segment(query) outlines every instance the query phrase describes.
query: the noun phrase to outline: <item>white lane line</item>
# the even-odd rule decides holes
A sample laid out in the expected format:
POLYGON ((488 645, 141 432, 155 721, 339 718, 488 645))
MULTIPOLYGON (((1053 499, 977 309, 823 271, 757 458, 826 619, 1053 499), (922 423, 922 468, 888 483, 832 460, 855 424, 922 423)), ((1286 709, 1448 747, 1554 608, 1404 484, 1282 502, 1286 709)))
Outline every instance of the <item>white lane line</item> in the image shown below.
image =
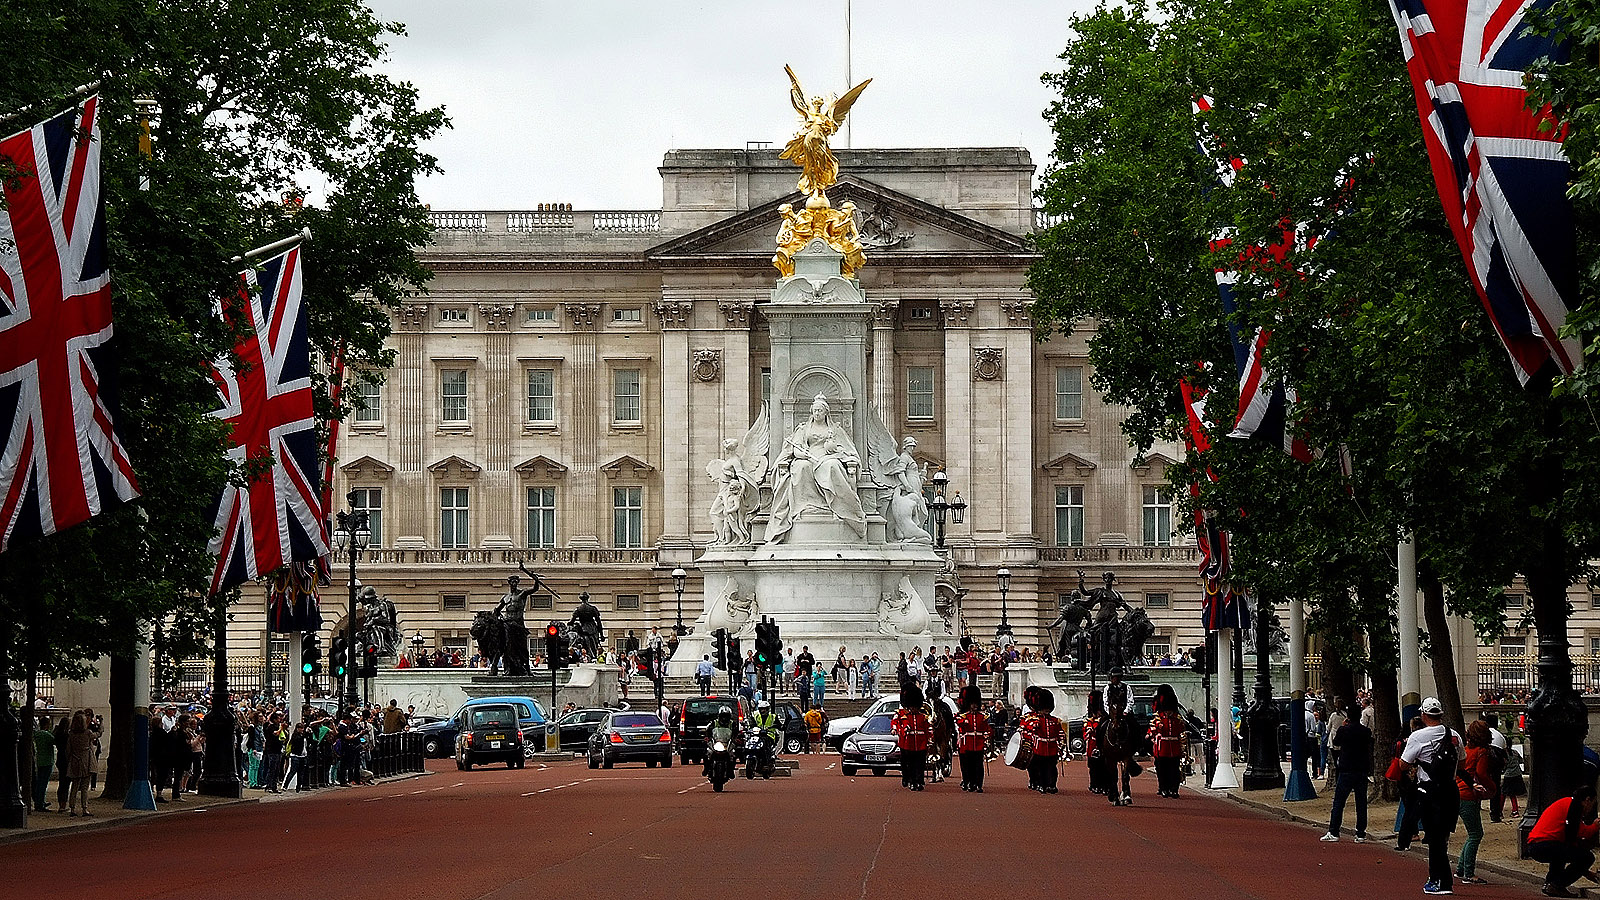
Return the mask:
POLYGON ((836 764, 830 763, 826 766, 825 765, 825 770, 830 770, 835 767, 833 766, 836 764))
POLYGON ((424 790, 411 791, 411 795, 415 795, 427 792, 425 788, 424 790))
POLYGON ((445 786, 440 786, 430 790, 432 791, 437 791, 445 789, 445 786))
POLYGON ((704 786, 710 783, 709 781, 703 781, 690 787, 676 792, 676 793, 680 795, 704 786))
POLYGON ((372 798, 368 798, 362 802, 375 802, 384 799, 389 799, 385 797, 374 797, 372 798))
POLYGON ((578 785, 594 780, 595 779, 585 779, 581 781, 575 781, 567 784, 557 785, 522 794, 521 796, 526 797, 531 796, 578 785))
POLYGON ((451 786, 454 787, 459 787, 464 785, 466 783, 462 782, 457 783, 451 786))

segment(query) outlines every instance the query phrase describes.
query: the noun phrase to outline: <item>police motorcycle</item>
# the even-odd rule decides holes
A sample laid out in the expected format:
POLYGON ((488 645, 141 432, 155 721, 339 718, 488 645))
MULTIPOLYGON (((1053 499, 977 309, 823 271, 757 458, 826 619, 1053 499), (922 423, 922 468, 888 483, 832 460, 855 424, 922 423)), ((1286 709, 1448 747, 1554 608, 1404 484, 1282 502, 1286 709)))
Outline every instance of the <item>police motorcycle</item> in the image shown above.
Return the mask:
POLYGON ((765 779, 770 779, 775 771, 777 738, 777 724, 769 701, 762 699, 759 704, 753 718, 747 725, 744 743, 745 777, 753 780, 758 773, 765 779))
POLYGON ((722 792, 725 783, 735 778, 734 745, 738 735, 738 730, 732 716, 732 710, 727 706, 721 706, 713 721, 702 727, 706 733, 706 756, 704 772, 716 792, 722 792))

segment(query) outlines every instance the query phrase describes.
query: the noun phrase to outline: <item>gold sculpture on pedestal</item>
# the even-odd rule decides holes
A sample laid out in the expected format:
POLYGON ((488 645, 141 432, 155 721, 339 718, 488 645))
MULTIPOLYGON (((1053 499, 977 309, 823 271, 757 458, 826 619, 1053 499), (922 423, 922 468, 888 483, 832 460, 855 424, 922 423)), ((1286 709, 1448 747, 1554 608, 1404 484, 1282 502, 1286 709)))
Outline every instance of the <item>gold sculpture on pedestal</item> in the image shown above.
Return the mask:
POLYGON ((804 209, 796 211, 790 203, 779 208, 783 218, 777 240, 777 251, 772 262, 784 277, 794 275, 793 254, 819 237, 844 256, 842 271, 845 277, 853 277, 866 260, 854 220, 855 205, 847 201, 839 210, 833 210, 824 191, 838 180, 838 162, 828 142, 845 118, 854 102, 871 80, 867 80, 852 88, 842 97, 806 97, 791 67, 785 66, 791 82, 791 103, 802 118, 801 128, 788 143, 779 158, 794 161, 802 169, 797 187, 808 196, 804 209))

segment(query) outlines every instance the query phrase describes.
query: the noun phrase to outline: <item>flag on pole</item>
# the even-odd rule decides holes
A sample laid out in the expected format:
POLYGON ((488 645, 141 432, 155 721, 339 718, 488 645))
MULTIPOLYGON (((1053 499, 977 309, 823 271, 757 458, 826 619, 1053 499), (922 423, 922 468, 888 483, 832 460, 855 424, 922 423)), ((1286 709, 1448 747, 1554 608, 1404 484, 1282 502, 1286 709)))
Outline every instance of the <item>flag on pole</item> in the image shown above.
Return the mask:
MULTIPOLYGON (((1243 615, 1239 597, 1231 588, 1228 534, 1217 525, 1214 512, 1199 505, 1200 485, 1191 482, 1190 490, 1194 503, 1195 531, 1200 560, 1199 571, 1204 583, 1202 603, 1202 619, 1207 632, 1227 627, 1241 627, 1243 615)), ((1206 392, 1195 387, 1186 380, 1179 384, 1187 416, 1186 440, 1189 450, 1201 455, 1211 447, 1205 410, 1206 392)), ((1205 475, 1209 480, 1216 481, 1214 473, 1208 468, 1205 475)))
POLYGON ((267 577, 266 583, 269 631, 276 633, 309 632, 320 631, 323 623, 317 589, 319 575, 317 562, 296 562, 279 569, 267 577))
POLYGON ((1529 110, 1524 80, 1528 67, 1539 58, 1565 59, 1565 48, 1532 31, 1524 17, 1530 8, 1548 9, 1555 0, 1390 0, 1413 88, 1428 156, 1446 218, 1465 261, 1470 280, 1510 356, 1517 375, 1523 383, 1548 362, 1569 374, 1582 367, 1581 342, 1558 335, 1577 296, 1576 244, 1571 205, 1565 195, 1571 167, 1562 147, 1566 128, 1554 126, 1549 108, 1529 110))
POLYGON ((0 436, 0 552, 18 540, 51 534, 83 522, 115 504, 138 497, 138 483, 116 426, 118 411, 110 279, 105 246, 104 208, 100 174, 100 99, 97 93, 56 117, 0 140, 0 153, 17 173, 0 185, 7 206, 0 214, 0 436))
POLYGON ((220 496, 214 518, 216 530, 209 549, 217 556, 212 593, 274 572, 292 562, 315 561, 329 552, 324 531, 307 325, 301 302, 301 248, 296 246, 241 274, 242 290, 219 307, 219 314, 231 324, 243 324, 251 332, 234 349, 242 367, 236 369, 228 356, 216 361, 212 373, 222 405, 214 414, 232 425, 228 455, 250 478, 246 485, 227 485, 220 496))

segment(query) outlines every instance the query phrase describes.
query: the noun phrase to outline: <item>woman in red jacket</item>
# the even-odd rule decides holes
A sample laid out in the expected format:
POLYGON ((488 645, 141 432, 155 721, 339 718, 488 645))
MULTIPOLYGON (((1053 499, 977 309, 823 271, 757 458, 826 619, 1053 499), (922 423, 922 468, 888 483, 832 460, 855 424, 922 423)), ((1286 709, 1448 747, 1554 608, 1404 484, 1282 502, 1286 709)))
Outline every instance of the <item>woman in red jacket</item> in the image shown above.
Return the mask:
POLYGON ((1179 711, 1177 698, 1170 685, 1162 684, 1157 687, 1153 705, 1155 711, 1147 733, 1152 741, 1154 763, 1158 782, 1158 795, 1176 799, 1182 779, 1181 762, 1187 746, 1187 727, 1179 711))
POLYGON ((1489 786, 1494 782, 1489 752, 1490 736, 1487 723, 1480 719, 1472 722, 1466 729, 1464 739, 1466 748, 1458 770, 1457 783, 1460 802, 1459 814, 1467 835, 1459 855, 1456 873, 1463 883, 1484 884, 1488 882, 1475 876, 1475 858, 1484 833, 1481 812, 1481 801, 1492 793, 1489 786))
POLYGON ((1545 896, 1567 898, 1576 896, 1567 888, 1581 876, 1600 883, 1600 878, 1592 868, 1595 861, 1594 848, 1600 828, 1596 822, 1596 793, 1592 786, 1580 786, 1572 797, 1557 800, 1546 806, 1527 839, 1528 857, 1550 865, 1542 892, 1545 896))

